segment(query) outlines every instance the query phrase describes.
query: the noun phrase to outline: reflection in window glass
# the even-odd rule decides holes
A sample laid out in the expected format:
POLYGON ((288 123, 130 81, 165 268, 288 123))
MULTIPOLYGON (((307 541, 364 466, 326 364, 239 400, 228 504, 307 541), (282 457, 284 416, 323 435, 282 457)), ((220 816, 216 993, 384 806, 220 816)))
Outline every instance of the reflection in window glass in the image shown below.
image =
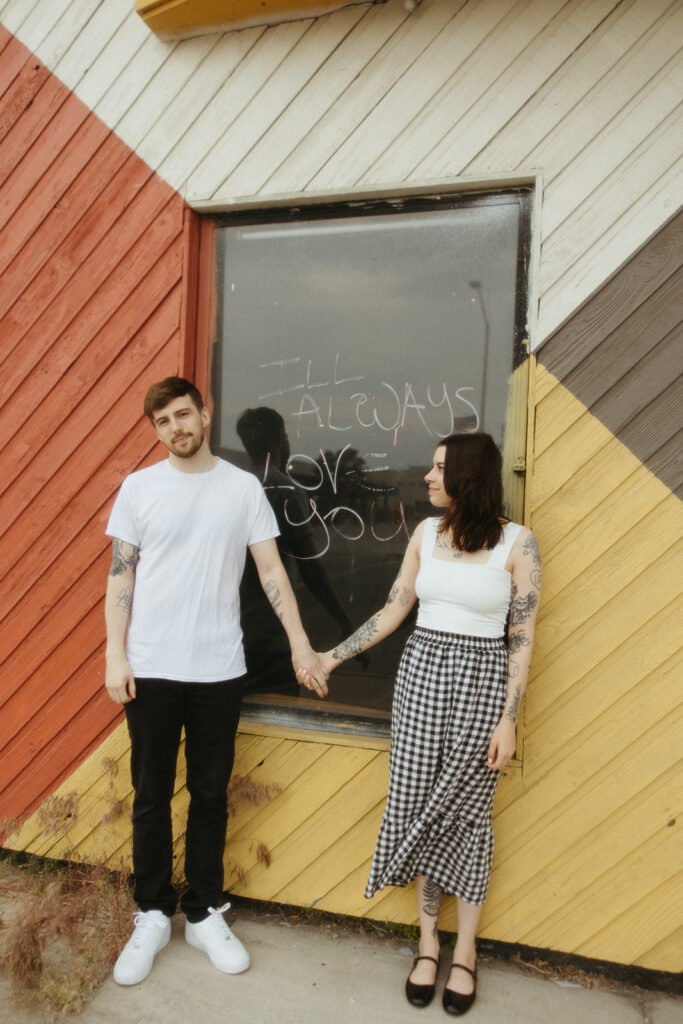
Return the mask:
MULTIPOLYGON (((423 480, 439 438, 455 430, 486 429, 503 446, 511 373, 523 356, 524 281, 518 280, 528 228, 527 195, 518 193, 463 200, 346 204, 314 210, 242 214, 220 222, 216 235, 218 322, 212 373, 214 414, 212 442, 217 453, 260 476, 279 520, 281 553, 292 578, 306 628, 315 647, 328 649, 382 605, 400 565, 407 539, 419 520, 433 513, 423 480)), ((245 646, 252 691, 298 696, 285 635, 260 589, 253 565, 247 565, 242 591, 245 646)), ((390 705, 394 672, 412 617, 399 632, 359 661, 344 664, 330 679, 331 701, 386 710, 390 705)))

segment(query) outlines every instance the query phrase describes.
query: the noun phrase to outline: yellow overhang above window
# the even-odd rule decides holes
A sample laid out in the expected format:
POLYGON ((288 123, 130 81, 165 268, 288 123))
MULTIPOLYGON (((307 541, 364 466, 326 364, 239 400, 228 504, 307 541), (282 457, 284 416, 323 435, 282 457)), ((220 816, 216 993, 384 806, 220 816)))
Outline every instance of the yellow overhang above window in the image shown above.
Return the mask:
POLYGON ((135 8, 152 32, 164 39, 192 36, 219 31, 229 31, 257 25, 266 25, 315 17, 349 6, 386 2, 386 0, 135 0, 135 8))

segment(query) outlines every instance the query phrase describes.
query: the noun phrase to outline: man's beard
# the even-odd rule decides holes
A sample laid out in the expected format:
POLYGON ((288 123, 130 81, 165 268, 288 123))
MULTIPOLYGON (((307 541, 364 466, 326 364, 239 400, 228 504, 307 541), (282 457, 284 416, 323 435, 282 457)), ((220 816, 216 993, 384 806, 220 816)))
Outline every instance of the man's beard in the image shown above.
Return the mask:
POLYGON ((176 447, 175 442, 171 442, 169 449, 177 458, 190 458, 195 455, 202 445, 204 441, 204 433, 201 429, 198 437, 193 436, 191 443, 184 447, 176 447))

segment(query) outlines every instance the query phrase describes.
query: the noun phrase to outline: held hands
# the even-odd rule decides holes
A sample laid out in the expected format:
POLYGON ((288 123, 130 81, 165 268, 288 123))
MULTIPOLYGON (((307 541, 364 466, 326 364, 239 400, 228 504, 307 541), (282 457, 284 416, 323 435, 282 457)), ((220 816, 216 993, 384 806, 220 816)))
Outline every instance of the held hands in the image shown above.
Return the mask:
POLYGON ((136 692, 134 677, 126 659, 122 656, 106 658, 105 685, 110 698, 117 704, 124 704, 135 698, 136 692))
MULTIPOLYGON (((317 693, 322 697, 326 696, 328 692, 326 682, 322 691, 316 684, 315 676, 308 667, 303 666, 296 669, 297 680, 300 684, 317 693)), ((329 675, 338 663, 333 659, 330 651, 326 652, 319 652, 314 655, 324 676, 325 682, 329 677, 329 675)))
POLYGON ((491 737, 487 755, 486 766, 492 770, 502 770, 514 756, 516 748, 516 725, 505 719, 500 720, 491 737))
POLYGON ((307 649, 301 648, 292 651, 292 663, 299 683, 302 684, 322 698, 328 695, 327 681, 329 670, 324 663, 324 655, 315 653, 309 645, 307 649))

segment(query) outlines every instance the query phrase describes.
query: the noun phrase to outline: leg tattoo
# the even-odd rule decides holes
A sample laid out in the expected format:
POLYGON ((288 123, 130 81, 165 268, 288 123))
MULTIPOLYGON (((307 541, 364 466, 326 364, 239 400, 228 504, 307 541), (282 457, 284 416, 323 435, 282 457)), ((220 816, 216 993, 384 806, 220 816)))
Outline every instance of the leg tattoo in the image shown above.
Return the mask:
POLYGON ((431 879, 425 877, 422 891, 424 912, 429 916, 434 918, 433 935, 437 936, 437 925, 441 902, 442 892, 438 884, 431 879))

